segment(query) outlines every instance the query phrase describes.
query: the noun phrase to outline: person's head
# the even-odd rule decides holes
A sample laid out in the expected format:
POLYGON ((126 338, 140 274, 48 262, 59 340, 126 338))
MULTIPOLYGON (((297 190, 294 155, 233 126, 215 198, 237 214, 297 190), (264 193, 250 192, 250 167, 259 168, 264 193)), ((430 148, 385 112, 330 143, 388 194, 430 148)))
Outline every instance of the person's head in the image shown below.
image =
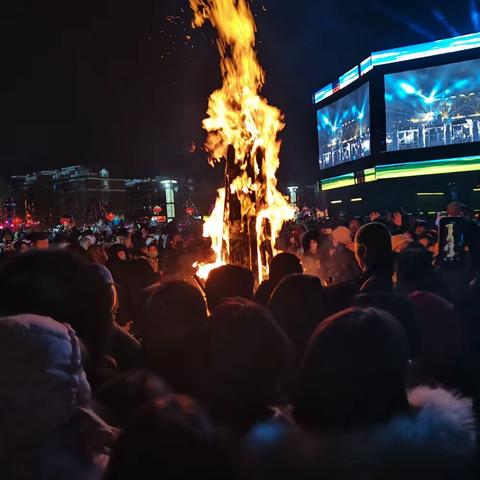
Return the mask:
POLYGON ((301 244, 299 236, 296 232, 297 231, 292 231, 289 237, 289 244, 290 248, 294 249, 298 249, 301 248, 301 244))
POLYGON ((370 307, 380 309, 388 312, 397 319, 404 330, 406 338, 409 359, 413 360, 417 355, 419 347, 419 326, 414 306, 411 300, 405 295, 399 293, 385 292, 377 292, 373 293, 359 294, 352 300, 351 305, 355 307, 365 308, 370 307))
POLYGON ((350 231, 348 228, 343 226, 339 226, 332 231, 332 236, 333 246, 336 247, 339 245, 345 245, 343 246, 351 245, 352 241, 350 231))
POLYGON ((109 260, 113 262, 121 261, 125 261, 127 258, 127 250, 124 244, 115 244, 110 247, 108 254, 109 260))
POLYGON ((419 344, 418 359, 414 366, 420 379, 426 382, 435 381, 452 388, 458 387, 452 375, 461 349, 461 327, 460 320, 453 305, 437 295, 427 292, 416 292, 412 293, 409 297, 413 304, 419 327, 419 344))
POLYGON ((29 313, 48 316, 59 322, 71 324, 90 353, 92 362, 98 361, 103 353, 107 343, 112 321, 112 304, 114 300, 111 286, 107 284, 99 271, 86 260, 63 249, 42 251, 34 250, 13 258, 0 269, 0 315, 11 315, 29 313))
POLYGON ((348 227, 350 231, 352 237, 353 239, 360 228, 361 227, 361 223, 359 219, 357 218, 352 218, 349 223, 348 227))
POLYGON ((211 415, 220 423, 238 429, 250 428, 253 423, 270 415, 269 407, 275 404, 280 384, 290 370, 291 360, 291 345, 287 337, 266 308, 244 299, 228 299, 215 309, 210 321, 209 356, 209 376, 204 395, 204 400, 211 415))
POLYGON ((397 286, 400 291, 407 293, 421 288, 422 290, 426 288, 429 290, 436 285, 428 285, 424 282, 432 281, 434 275, 434 271, 432 263, 432 254, 419 244, 418 247, 407 248, 398 255, 395 262, 395 269, 397 286))
POLYGON ((140 328, 147 361, 150 367, 160 375, 168 383, 178 391, 192 393, 195 388, 192 382, 197 382, 196 376, 202 366, 205 337, 205 332, 207 328, 207 313, 205 301, 200 291, 186 282, 176 281, 153 286, 148 289, 150 293, 145 309, 145 313, 140 328))
POLYGON ((184 234, 184 245, 187 250, 195 246, 202 238, 202 233, 193 229, 191 229, 185 233, 184 234))
POLYGON ((143 235, 143 230, 138 230, 133 233, 131 237, 133 245, 133 249, 137 250, 142 251, 147 254, 147 247, 145 239, 143 235))
POLYGON ((314 276, 299 274, 294 274, 286 277, 282 280, 273 292, 269 303, 269 307, 275 319, 283 329, 291 340, 295 348, 296 364, 303 355, 304 350, 309 338, 323 317, 323 308, 322 304, 323 290, 320 279, 314 276))
POLYGON ((310 231, 304 235, 302 241, 302 245, 304 253, 308 256, 314 256, 318 255, 319 251, 319 237, 316 232, 310 231))
POLYGON ((457 201, 453 201, 447 205, 447 215, 455 217, 462 216, 462 209, 463 205, 459 202, 457 201))
POLYGON ((30 248, 30 244, 25 241, 17 241, 15 244, 15 251, 18 253, 22 253, 28 251, 30 248))
POLYGON ((45 250, 49 249, 49 242, 48 233, 44 232, 35 232, 33 235, 33 240, 32 245, 34 249, 41 250, 45 250))
POLYGON ((89 260, 93 263, 97 263, 102 265, 106 265, 108 260, 107 254, 103 245, 99 245, 95 244, 90 246, 87 251, 87 256, 89 260))
POLYGON ((312 430, 350 430, 367 427, 390 420, 395 414, 406 411, 408 407, 405 384, 408 361, 405 336, 401 326, 389 313, 371 308, 353 308, 343 311, 322 322, 313 335, 304 358, 293 397, 294 417, 300 425, 312 430))
POLYGON ((87 253, 84 248, 77 244, 67 244, 63 249, 77 256, 84 257, 82 258, 87 258, 87 253))
POLYGON ((162 380, 152 373, 141 370, 129 370, 118 375, 100 387, 95 393, 95 398, 99 412, 104 420, 114 427, 123 428, 127 425, 134 415, 147 404, 172 395, 171 389, 162 380))
POLYGON ((312 238, 309 240, 308 247, 308 252, 313 255, 317 255, 318 254, 318 250, 319 244, 317 239, 316 238, 312 238))
POLYGON ((75 221, 72 215, 68 214, 65 214, 60 217, 60 223, 66 230, 70 230, 74 228, 75 226, 75 221))
POLYGON ((414 232, 417 237, 422 235, 426 233, 427 229, 427 223, 423 220, 417 220, 415 223, 415 225, 414 232))
POLYGON ((165 345, 182 338, 205 327, 207 319, 206 303, 200 291, 192 285, 184 281, 171 281, 149 287, 149 297, 147 303, 145 320, 142 329, 147 345, 151 342, 155 344, 165 342, 165 345))
POLYGON ((112 456, 104 480, 152 480, 161 478, 167 480, 190 480, 195 477, 214 479, 229 478, 230 470, 228 458, 219 443, 215 431, 206 415, 192 399, 182 396, 171 396, 165 399, 160 399, 146 406, 121 433, 112 456))
POLYGON ((168 240, 168 244, 169 248, 175 250, 179 250, 183 249, 184 245, 184 241, 182 235, 179 233, 174 233, 169 235, 168 240))
POLYGON ((254 279, 253 273, 249 269, 234 265, 224 265, 211 271, 206 282, 205 289, 208 306, 211 311, 224 300, 231 297, 241 297, 247 299, 253 299, 254 279))
POLYGON ((283 253, 278 254, 274 256, 270 264, 269 278, 274 285, 277 285, 282 279, 288 275, 293 274, 298 274, 303 273, 303 268, 300 259, 296 255, 289 253, 283 253))
POLYGON ((392 253, 391 236, 389 231, 386 226, 381 223, 376 222, 372 222, 361 227, 357 233, 355 239, 355 254, 357 262, 363 271, 380 267, 392 268, 392 253))
POLYGON ((0 231, 0 238, 2 242, 9 243, 13 241, 14 235, 13 237, 13 232, 9 229, 4 229, 0 231))
POLYGON ((148 247, 148 256, 153 259, 157 258, 158 256, 158 249, 156 244, 155 243, 151 243, 148 247))

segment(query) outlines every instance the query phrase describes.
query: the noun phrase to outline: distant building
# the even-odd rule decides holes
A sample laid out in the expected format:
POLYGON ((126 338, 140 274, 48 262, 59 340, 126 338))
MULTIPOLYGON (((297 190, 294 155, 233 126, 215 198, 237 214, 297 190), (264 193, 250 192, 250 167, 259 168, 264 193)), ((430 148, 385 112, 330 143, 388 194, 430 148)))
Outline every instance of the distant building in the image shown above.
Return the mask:
POLYGON ((287 187, 288 196, 291 204, 301 208, 305 206, 312 207, 317 206, 319 202, 319 190, 318 185, 306 185, 302 186, 291 186, 287 187))
POLYGON ((187 216, 186 210, 192 202, 195 188, 192 181, 187 181, 168 179, 164 177, 157 176, 157 178, 131 179, 126 181, 127 204, 127 217, 133 219, 138 219, 142 217, 151 216, 155 207, 160 207, 161 211, 160 216, 166 221, 170 221, 177 218, 182 219, 187 216))
POLYGON ((79 221, 94 221, 106 211, 124 211, 126 207, 126 198, 125 179, 110 178, 109 172, 105 169, 96 172, 81 166, 72 166, 56 170, 50 170, 24 175, 12 177, 12 181, 17 215, 24 217, 28 214, 49 224, 55 223, 61 214, 71 214, 79 221))
POLYGON ((163 221, 170 221, 177 218, 182 220, 192 211, 193 197, 195 189, 192 180, 177 180, 159 176, 153 178, 131 179, 127 180, 110 177, 108 170, 104 169, 97 172, 82 166, 72 166, 56 170, 49 170, 11 177, 14 194, 14 203, 17 215, 24 218, 29 215, 50 225, 54 224, 62 214, 71 214, 79 222, 92 222, 108 212, 123 214, 127 220, 131 221, 156 215, 163 221))

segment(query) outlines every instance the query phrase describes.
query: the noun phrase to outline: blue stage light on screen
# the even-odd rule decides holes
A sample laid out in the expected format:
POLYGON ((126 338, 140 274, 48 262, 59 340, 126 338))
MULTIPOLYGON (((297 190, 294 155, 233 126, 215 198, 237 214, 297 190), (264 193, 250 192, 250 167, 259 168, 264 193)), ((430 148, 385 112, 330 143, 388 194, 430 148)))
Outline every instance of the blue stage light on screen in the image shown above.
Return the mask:
POLYGON ((415 93, 416 92, 415 88, 411 85, 407 83, 401 82, 399 85, 405 92, 406 93, 411 95, 415 93))
POLYGON ((432 12, 433 16, 437 20, 449 31, 451 35, 456 37, 460 35, 458 31, 450 24, 443 13, 438 9, 433 7, 432 12))
POLYGON ((362 158, 370 155, 370 122, 369 87, 368 82, 341 99, 326 106, 317 111, 317 125, 319 144, 319 160, 321 168, 327 168, 362 158))
POLYGON ((425 148, 476 142, 480 141, 480 75, 480 60, 477 59, 385 75, 386 129, 386 143, 388 151, 425 148))
POLYGON ((475 30, 479 30, 480 28, 480 15, 477 4, 476 0, 470 0, 470 13, 472 24, 475 30))

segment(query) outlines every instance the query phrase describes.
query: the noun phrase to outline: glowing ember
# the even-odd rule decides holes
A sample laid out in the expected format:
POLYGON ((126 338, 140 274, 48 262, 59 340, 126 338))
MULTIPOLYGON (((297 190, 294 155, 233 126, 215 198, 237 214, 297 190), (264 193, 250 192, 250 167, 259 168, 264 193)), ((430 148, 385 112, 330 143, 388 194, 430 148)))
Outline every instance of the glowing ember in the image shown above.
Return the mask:
POLYGON ((207 117, 203 122, 203 127, 208 133, 206 144, 210 165, 227 160, 227 192, 223 191, 223 203, 220 195, 211 218, 206 223, 204 233, 212 238, 212 244, 216 254, 217 262, 225 262, 228 257, 228 249, 231 242, 231 222, 228 210, 229 203, 224 196, 234 195, 238 199, 241 214, 240 229, 249 239, 252 233, 250 228, 255 228, 256 244, 256 264, 260 282, 268 272, 268 257, 276 253, 275 243, 284 222, 294 217, 294 209, 277 189, 276 173, 279 166, 280 141, 276 138, 284 126, 282 113, 259 95, 264 83, 264 72, 260 65, 254 48, 256 27, 251 10, 246 0, 190 0, 190 5, 194 13, 193 27, 200 27, 208 20, 218 32, 217 46, 220 54, 223 85, 210 96, 207 117), (229 175, 227 153, 233 148, 234 176, 229 175))

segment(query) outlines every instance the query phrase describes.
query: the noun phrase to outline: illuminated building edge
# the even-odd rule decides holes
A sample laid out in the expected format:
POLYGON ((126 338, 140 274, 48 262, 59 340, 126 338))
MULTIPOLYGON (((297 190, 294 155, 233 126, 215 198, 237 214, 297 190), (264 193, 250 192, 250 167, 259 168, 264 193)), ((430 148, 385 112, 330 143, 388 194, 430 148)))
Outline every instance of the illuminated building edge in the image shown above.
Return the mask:
MULTIPOLYGON (((471 156, 446 159, 384 165, 380 165, 369 169, 364 170, 365 183, 378 180, 394 179, 417 176, 467 172, 472 171, 480 171, 480 156, 471 156)), ((322 190, 326 191, 354 185, 358 183, 355 179, 355 175, 354 172, 321 180, 322 190)))
POLYGON ((480 32, 476 32, 471 34, 414 45, 386 50, 373 53, 358 65, 340 77, 340 83, 336 86, 332 83, 315 92, 313 96, 314 105, 318 103, 354 82, 360 77, 371 71, 374 67, 417 59, 426 58, 439 55, 474 49, 480 47, 480 32))

